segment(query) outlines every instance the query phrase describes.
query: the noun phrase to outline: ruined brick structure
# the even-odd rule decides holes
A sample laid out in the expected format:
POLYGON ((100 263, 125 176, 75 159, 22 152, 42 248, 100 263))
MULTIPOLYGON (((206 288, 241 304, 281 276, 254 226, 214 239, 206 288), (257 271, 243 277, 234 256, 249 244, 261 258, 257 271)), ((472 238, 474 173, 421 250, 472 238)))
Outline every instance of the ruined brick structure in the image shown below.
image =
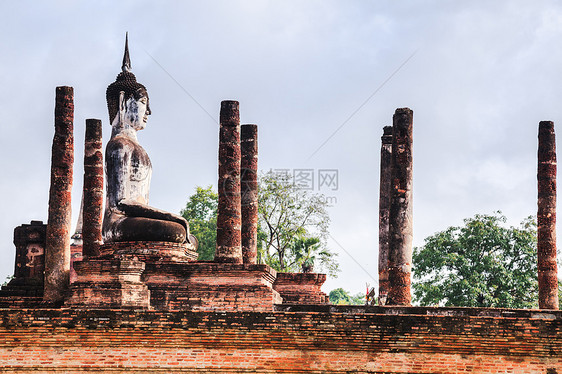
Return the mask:
POLYGON ((215 256, 215 261, 221 262, 238 263, 243 263, 241 240, 241 209, 240 176, 241 155, 240 146, 240 124, 239 103, 235 101, 224 101, 221 103, 220 118, 219 151, 218 207, 217 226, 217 244, 215 256))
MULTIPOLYGON (((312 273, 278 273, 268 265, 256 263, 255 248, 256 215, 257 127, 253 125, 240 126, 239 104, 235 101, 221 102, 219 156, 219 215, 217 225, 217 252, 215 261, 198 261, 193 238, 189 238, 189 226, 181 217, 123 199, 111 206, 108 215, 116 226, 106 229, 110 240, 100 243, 101 133, 99 120, 87 120, 83 222, 84 244, 77 235, 71 247, 66 206, 70 203, 72 151, 72 87, 57 88, 56 130, 53 145, 53 175, 49 205, 49 226, 36 221, 15 229, 16 258, 14 279, 0 291, 0 366, 5 373, 76 373, 86 371, 123 373, 186 372, 329 373, 367 372, 372 373, 562 373, 562 312, 547 310, 520 310, 410 307, 412 140, 412 111, 406 108, 395 111, 392 142, 391 181, 389 185, 388 293, 389 303, 403 306, 332 306, 321 288, 327 275, 312 273), (150 240, 142 239, 143 233, 120 222, 138 222, 142 227, 163 228, 150 233, 150 240), (71 252, 74 274, 68 286, 68 265, 71 252), (252 171, 246 179, 239 180, 244 169, 252 171), (171 240, 157 239, 177 231, 171 240)), ((121 78, 125 77, 132 91, 126 94, 118 89, 108 93, 108 105, 114 126, 141 126, 150 112, 146 88, 133 80, 127 48, 121 78), (118 123, 126 109, 131 123, 118 123)), ((145 163, 134 172, 151 171, 150 159, 139 144, 132 144, 145 163)), ((110 153, 112 167, 125 158, 122 153, 110 153)), ((108 194, 108 199, 119 195, 118 189, 108 194)), ((125 174, 131 170, 116 167, 125 174)), ((125 178, 123 183, 139 181, 125 178)))
POLYGON ((45 249, 46 239, 46 227, 48 226, 41 221, 31 221, 30 224, 24 224, 15 228, 13 242, 16 248, 15 262, 13 279, 5 286, 0 290, 0 298, 12 296, 38 298, 42 299, 44 286, 45 249))
POLYGON ((46 236, 45 261, 45 277, 44 300, 48 302, 61 302, 64 298, 64 294, 68 288, 70 279, 70 240, 71 218, 71 200, 74 154, 73 122, 74 116, 73 88, 65 86, 56 87, 55 118, 55 132, 52 149, 51 183, 49 197, 49 212, 46 236))
POLYGON ((241 225, 242 254, 244 263, 257 263, 257 238, 258 216, 258 185, 257 181, 258 165, 258 152, 257 125, 251 124, 241 125, 241 212, 242 220, 241 225))
POLYGON ((83 225, 82 229, 83 251, 83 256, 95 256, 99 254, 99 247, 102 243, 103 191, 104 177, 102 143, 102 124, 101 120, 95 119, 86 119, 84 162, 83 206, 83 225))
POLYGON ((545 309, 558 309, 558 287, 556 233, 556 181, 557 167, 554 123, 550 121, 541 121, 539 125, 538 148, 538 171, 537 175, 538 183, 537 243, 538 249, 538 272, 539 294, 539 307, 545 309))
POLYGON ((389 281, 389 264, 388 260, 389 252, 389 218, 391 187, 391 166, 392 144, 392 126, 385 126, 383 129, 383 135, 381 139, 380 169, 379 204, 379 255, 378 259, 379 281, 379 304, 385 305, 390 286, 389 281))
POLYGON ((391 187, 389 217, 389 250, 388 254, 389 288, 386 303, 390 305, 411 305, 411 275, 412 261, 413 217, 412 192, 413 166, 412 148, 413 144, 413 112, 408 108, 400 108, 395 111, 393 118, 393 127, 391 161, 391 187))

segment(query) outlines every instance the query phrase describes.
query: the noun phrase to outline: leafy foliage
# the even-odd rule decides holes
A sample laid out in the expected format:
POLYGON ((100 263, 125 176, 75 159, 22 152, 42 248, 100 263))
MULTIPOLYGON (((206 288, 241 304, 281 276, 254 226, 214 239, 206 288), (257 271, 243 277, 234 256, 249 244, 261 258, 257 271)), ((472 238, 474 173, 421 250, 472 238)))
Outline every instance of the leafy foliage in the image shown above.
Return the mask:
POLYGON ((198 239, 199 243, 198 251, 199 255, 198 260, 203 261, 208 261, 213 260, 216 247, 216 228, 217 218, 218 194, 212 190, 212 185, 205 188, 197 186, 195 194, 190 196, 185 208, 179 213, 189 222, 191 233, 198 239))
POLYGON ((342 288, 338 288, 333 290, 329 292, 329 299, 332 304, 339 305, 365 305, 365 295, 360 293, 353 296, 348 292, 342 288))
POLYGON ((338 269, 338 264, 335 259, 336 255, 327 248, 326 243, 330 218, 326 209, 328 205, 323 195, 310 193, 292 183, 289 176, 285 174, 269 172, 260 176, 259 185, 259 227, 258 240, 261 244, 258 248, 258 258, 280 272, 300 272, 303 265, 315 264, 319 271, 325 271, 332 276, 336 276, 338 269))
MULTIPOLYGON (((260 175, 259 182, 258 262, 267 264, 281 272, 301 272, 303 266, 317 265, 319 271, 325 270, 331 275, 335 275, 338 270, 336 255, 326 248, 326 239, 328 231, 329 217, 326 210, 327 204, 321 195, 312 195, 292 184, 286 176, 270 174, 260 175)), ((189 221, 191 232, 199 241, 199 260, 213 260, 216 246, 216 229, 218 197, 210 185, 208 188, 197 187, 195 194, 190 196, 185 208, 181 211, 181 215, 189 221)))
POLYGON ((432 305, 485 307, 536 308, 538 299, 537 267, 536 262, 536 224, 532 216, 522 222, 519 228, 512 227, 506 228, 501 225, 507 221, 500 211, 493 215, 476 215, 472 218, 465 219, 463 227, 452 227, 427 238, 423 247, 415 248, 413 256, 414 274, 414 299, 422 305, 432 305))

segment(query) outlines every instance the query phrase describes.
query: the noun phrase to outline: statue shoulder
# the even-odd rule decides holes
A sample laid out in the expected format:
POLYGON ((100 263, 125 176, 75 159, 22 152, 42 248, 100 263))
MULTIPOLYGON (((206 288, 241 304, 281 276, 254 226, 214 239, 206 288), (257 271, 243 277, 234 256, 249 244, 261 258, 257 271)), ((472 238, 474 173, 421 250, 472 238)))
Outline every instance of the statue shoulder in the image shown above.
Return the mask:
POLYGON ((123 149, 124 150, 129 149, 127 150, 132 150, 138 147, 139 147, 139 145, 130 139, 126 137, 121 136, 117 136, 109 140, 107 144, 106 149, 108 151, 119 150, 123 149))
POLYGON ((113 138, 107 143, 106 150, 106 159, 121 163, 123 162, 127 163, 131 162, 135 164, 148 165, 146 166, 151 167, 151 162, 148 155, 142 146, 136 142, 126 137, 118 136, 113 138))
POLYGON ((137 143, 131 140, 126 137, 118 137, 112 138, 107 144, 105 153, 107 158, 111 158, 118 157, 118 158, 130 156, 132 154, 141 146, 137 143))

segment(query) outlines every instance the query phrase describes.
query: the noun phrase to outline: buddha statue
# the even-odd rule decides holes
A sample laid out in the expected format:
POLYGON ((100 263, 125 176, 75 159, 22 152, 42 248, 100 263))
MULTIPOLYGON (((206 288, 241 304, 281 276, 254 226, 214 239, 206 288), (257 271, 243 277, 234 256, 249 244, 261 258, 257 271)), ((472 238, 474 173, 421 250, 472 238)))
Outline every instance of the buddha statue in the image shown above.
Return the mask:
POLYGON ((196 247, 196 238, 190 235, 188 222, 181 216, 148 206, 152 166, 148 154, 138 141, 136 132, 145 128, 148 117, 151 113, 148 94, 146 88, 138 82, 131 70, 127 39, 126 39, 122 70, 113 83, 108 86, 106 96, 112 130, 111 137, 106 147, 105 157, 107 194, 102 232, 105 243, 132 241, 160 241, 186 243, 196 247))

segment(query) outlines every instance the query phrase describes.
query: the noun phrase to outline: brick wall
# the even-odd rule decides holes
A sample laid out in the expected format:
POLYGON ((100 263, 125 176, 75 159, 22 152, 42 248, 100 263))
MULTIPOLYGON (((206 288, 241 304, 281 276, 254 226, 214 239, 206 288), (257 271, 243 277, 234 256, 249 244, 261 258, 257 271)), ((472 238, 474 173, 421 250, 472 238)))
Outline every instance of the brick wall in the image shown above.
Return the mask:
POLYGON ((340 308, 332 306, 319 306, 313 311, 298 311, 300 307, 281 307, 286 311, 268 312, 175 312, 104 310, 0 309, 0 362, 5 372, 76 372, 87 369, 113 373, 130 372, 266 372, 302 373, 306 372, 441 373, 562 373, 562 312, 426 308, 340 308))

